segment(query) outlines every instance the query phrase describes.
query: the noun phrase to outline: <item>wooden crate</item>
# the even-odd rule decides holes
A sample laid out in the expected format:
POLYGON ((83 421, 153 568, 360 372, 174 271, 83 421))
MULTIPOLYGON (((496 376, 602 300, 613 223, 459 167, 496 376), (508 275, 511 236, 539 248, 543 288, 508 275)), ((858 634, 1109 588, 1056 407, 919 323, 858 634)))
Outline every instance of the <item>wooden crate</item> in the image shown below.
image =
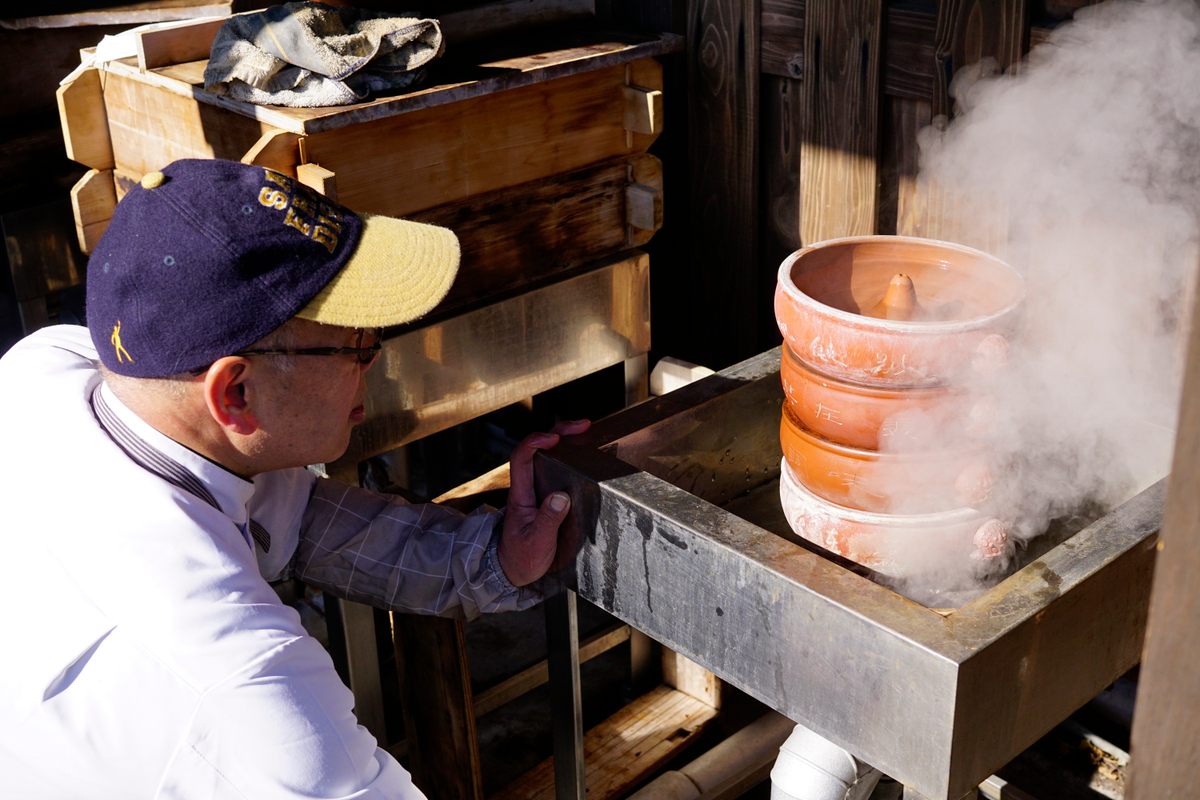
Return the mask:
POLYGON ((447 226, 458 232, 464 250, 459 279, 435 315, 441 318, 645 244, 662 224, 662 167, 646 150, 662 129, 662 69, 655 57, 679 49, 679 37, 577 31, 552 38, 556 49, 533 52, 516 46, 494 58, 479 45, 476 59, 464 58, 443 68, 444 81, 404 94, 347 106, 313 109, 256 106, 204 91, 202 74, 217 23, 207 22, 141 36, 141 55, 84 71, 57 93, 67 155, 92 169, 73 187, 72 199, 81 249, 90 253, 127 188, 144 174, 179 158, 228 158, 281 170, 357 211, 403 216, 447 226))

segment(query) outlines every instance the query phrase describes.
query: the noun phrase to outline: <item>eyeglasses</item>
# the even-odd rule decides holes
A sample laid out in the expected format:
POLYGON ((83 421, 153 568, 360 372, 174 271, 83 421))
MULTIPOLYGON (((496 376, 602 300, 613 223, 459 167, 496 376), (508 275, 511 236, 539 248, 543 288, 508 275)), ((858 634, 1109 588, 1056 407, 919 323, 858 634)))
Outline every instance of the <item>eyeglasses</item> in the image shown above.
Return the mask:
POLYGON ((238 351, 232 355, 312 355, 316 356, 347 355, 353 354, 360 365, 371 365, 382 348, 382 329, 355 329, 356 337, 354 347, 322 347, 283 349, 255 349, 238 351), (371 342, 364 345, 364 341, 371 342))

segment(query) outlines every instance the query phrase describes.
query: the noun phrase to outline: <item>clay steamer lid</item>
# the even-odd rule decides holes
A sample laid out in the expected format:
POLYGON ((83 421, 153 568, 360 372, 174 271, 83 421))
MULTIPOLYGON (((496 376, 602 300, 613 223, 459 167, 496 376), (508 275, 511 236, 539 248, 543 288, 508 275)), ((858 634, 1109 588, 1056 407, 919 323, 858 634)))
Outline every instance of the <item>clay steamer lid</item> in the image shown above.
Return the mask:
POLYGON ((381 216, 359 215, 321 196, 286 175, 261 167, 220 160, 181 160, 148 175, 123 198, 88 263, 87 316, 90 333, 105 366, 115 373, 137 377, 162 377, 200 368, 252 344, 293 317, 346 327, 383 327, 412 321, 430 311, 449 291, 459 264, 459 244, 453 233, 445 228, 381 216))

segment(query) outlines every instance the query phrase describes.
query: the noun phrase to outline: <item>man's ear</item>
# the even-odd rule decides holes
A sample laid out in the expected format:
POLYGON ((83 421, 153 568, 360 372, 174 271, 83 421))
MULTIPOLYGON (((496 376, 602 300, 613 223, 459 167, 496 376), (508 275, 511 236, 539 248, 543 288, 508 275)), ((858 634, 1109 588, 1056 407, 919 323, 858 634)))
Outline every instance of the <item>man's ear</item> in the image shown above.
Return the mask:
POLYGON ((204 398, 209 413, 221 426, 241 435, 251 435, 258 430, 259 424, 254 411, 247 400, 246 385, 250 371, 250 363, 243 357, 229 356, 219 359, 210 366, 204 377, 204 398))

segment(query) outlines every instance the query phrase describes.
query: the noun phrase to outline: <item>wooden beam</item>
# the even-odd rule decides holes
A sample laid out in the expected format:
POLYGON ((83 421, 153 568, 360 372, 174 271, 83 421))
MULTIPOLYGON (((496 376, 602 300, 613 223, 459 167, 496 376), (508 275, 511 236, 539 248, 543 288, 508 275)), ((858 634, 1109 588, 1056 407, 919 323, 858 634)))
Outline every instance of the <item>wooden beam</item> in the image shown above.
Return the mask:
POLYGON ((60 86, 56 92, 57 101, 66 151, 69 158, 93 169, 108 170, 114 167, 114 159, 100 71, 92 67, 81 71, 73 80, 60 86))
MULTIPOLYGON (((474 711, 476 718, 480 717, 546 683, 548 679, 547 660, 542 660, 478 694, 474 701, 474 711)), ((620 625, 611 630, 596 634, 579 644, 579 659, 582 664, 629 640, 630 636, 630 628, 626 625, 620 625)))
POLYGON ((876 197, 882 0, 807 0, 805 23, 805 72, 800 155, 800 185, 804 194, 801 211, 801 240, 805 244, 834 237, 874 233, 876 221, 876 197))
MULTIPOLYGON (((165 22, 194 17, 228 15, 233 5, 232 0, 154 0, 150 1, 93 8, 81 8, 77 11, 0 20, 0 29, 15 30, 37 30, 107 26, 131 26, 165 22)), ((71 3, 75 6, 90 5, 82 3, 71 3)))
POLYGON ((506 293, 649 242, 661 225, 663 180, 661 161, 645 153, 609 160, 493 192, 479 194, 410 215, 413 219, 452 228, 460 240, 462 259, 459 274, 441 308, 475 305, 502 292, 506 293), (556 253, 555 258, 545 258, 546 253, 556 253))
POLYGON ((357 210, 403 216, 444 204, 465 201, 476 196, 577 170, 610 159, 646 151, 657 134, 633 132, 626 128, 625 86, 634 85, 647 92, 662 90, 662 66, 651 58, 634 61, 507 91, 477 97, 308 135, 301 142, 301 161, 318 163, 338 174, 340 201, 357 210))
POLYGON ((1194 486, 1200 471, 1200 286, 1194 291, 1177 436, 1154 577, 1131 739, 1131 761, 1126 796, 1131 800, 1192 797, 1196 795, 1195 766, 1200 760, 1200 677, 1196 664, 1200 656, 1200 630, 1195 623, 1200 616, 1200 531, 1200 496, 1194 486))

